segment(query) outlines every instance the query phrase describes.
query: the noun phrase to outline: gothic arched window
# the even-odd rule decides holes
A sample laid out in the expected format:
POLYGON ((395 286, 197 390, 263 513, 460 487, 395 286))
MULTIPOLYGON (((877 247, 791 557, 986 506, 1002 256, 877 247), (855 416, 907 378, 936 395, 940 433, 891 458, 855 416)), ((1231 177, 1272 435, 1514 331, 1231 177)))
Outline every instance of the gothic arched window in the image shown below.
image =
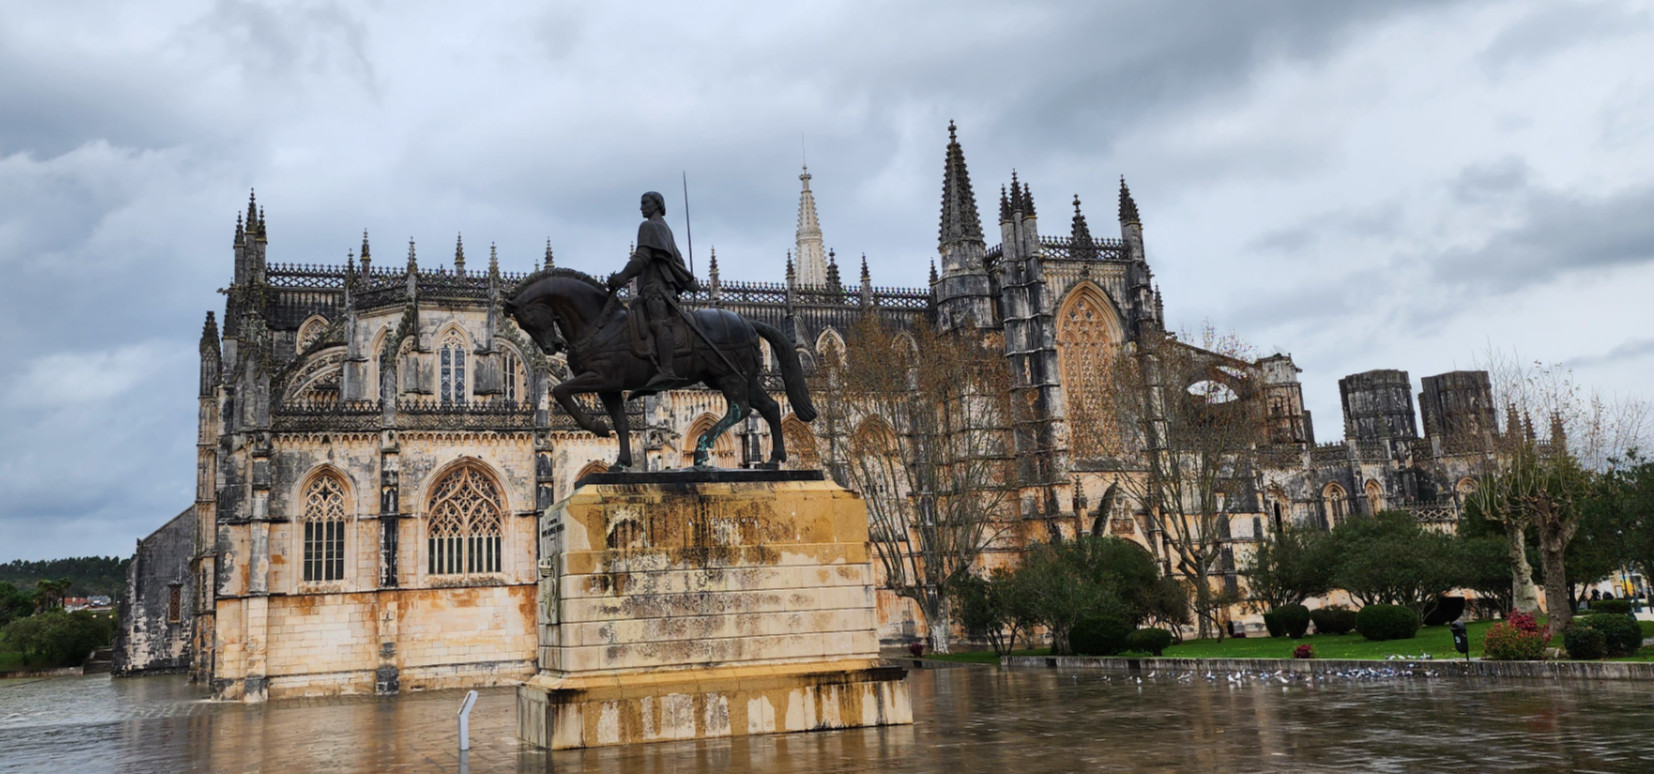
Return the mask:
POLYGON ((450 329, 443 338, 440 347, 440 390, 441 402, 446 405, 464 403, 466 398, 465 374, 466 353, 465 338, 456 330, 450 329))
POLYGON ((1347 494, 1343 488, 1336 483, 1330 483, 1323 489, 1323 499, 1326 511, 1327 527, 1338 527, 1344 520, 1348 511, 1347 494))
POLYGON ((815 469, 820 467, 820 456, 815 435, 809 426, 790 413, 782 422, 782 431, 789 457, 786 466, 790 469, 815 469))
POLYGON ((490 476, 474 466, 466 465, 449 472, 433 489, 428 512, 428 572, 433 575, 501 572, 502 525, 504 506, 496 484, 490 476))
POLYGON ((1093 458, 1110 455, 1119 446, 1113 419, 1114 408, 1109 402, 1107 384, 1115 352, 1125 337, 1112 303, 1094 286, 1084 284, 1069 295, 1059 311, 1057 322, 1057 338, 1062 387, 1065 395, 1071 447, 1076 457, 1093 458))
POLYGON ((509 402, 514 403, 518 401, 522 393, 520 385, 523 373, 522 361, 513 350, 505 348, 502 355, 502 391, 504 399, 509 402))
POLYGON ((344 542, 346 518, 345 487, 341 479, 332 474, 324 473, 313 478, 305 488, 302 519, 304 535, 303 558, 303 581, 342 581, 344 566, 344 542))
POLYGON ((1364 490, 1364 494, 1367 501, 1369 514, 1376 514, 1384 508, 1384 501, 1381 487, 1376 480, 1369 480, 1365 485, 1364 490))

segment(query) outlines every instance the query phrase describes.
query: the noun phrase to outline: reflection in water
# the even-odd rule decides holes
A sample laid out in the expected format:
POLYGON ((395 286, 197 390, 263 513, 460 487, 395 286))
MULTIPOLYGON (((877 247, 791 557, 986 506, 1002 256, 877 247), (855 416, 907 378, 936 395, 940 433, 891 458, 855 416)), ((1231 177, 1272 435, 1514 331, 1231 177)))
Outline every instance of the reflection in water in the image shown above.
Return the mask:
POLYGON ((1086 673, 965 668, 915 671, 910 676, 917 723, 913 726, 546 753, 518 745, 514 733, 514 696, 510 689, 483 690, 472 716, 472 751, 460 758, 455 714, 462 690, 384 698, 358 697, 283 701, 251 706, 206 702, 179 677, 113 680, 105 676, 0 682, 0 771, 95 772, 426 771, 759 772, 839 772, 872 771, 1020 774, 1085 770, 1262 772, 1321 771, 1654 770, 1654 699, 1642 683, 1398 679, 1376 682, 1279 683, 1127 678, 1086 673))

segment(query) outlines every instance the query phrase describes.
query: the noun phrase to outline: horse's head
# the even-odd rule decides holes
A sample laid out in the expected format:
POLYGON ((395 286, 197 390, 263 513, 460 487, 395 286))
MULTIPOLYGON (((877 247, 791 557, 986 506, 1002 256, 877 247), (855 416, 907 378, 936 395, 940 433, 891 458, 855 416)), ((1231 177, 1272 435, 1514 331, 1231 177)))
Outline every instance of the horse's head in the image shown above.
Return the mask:
POLYGON ((557 329, 555 312, 544 302, 536 303, 533 298, 522 298, 515 295, 502 301, 502 308, 534 342, 546 356, 554 356, 565 347, 565 342, 557 329))

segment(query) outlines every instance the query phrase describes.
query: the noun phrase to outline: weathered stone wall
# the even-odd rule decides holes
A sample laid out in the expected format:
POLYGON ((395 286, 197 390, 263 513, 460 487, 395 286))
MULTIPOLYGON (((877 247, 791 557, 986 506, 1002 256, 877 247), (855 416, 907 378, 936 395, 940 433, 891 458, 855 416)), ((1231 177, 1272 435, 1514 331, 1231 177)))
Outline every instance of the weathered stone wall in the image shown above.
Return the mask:
POLYGON ((195 508, 191 506, 149 536, 139 541, 128 570, 127 585, 119 607, 119 626, 114 654, 114 672, 124 675, 184 670, 189 667, 191 656, 189 647, 194 617, 195 583, 190 570, 195 524, 195 508), (177 600, 177 617, 172 616, 174 595, 177 600))

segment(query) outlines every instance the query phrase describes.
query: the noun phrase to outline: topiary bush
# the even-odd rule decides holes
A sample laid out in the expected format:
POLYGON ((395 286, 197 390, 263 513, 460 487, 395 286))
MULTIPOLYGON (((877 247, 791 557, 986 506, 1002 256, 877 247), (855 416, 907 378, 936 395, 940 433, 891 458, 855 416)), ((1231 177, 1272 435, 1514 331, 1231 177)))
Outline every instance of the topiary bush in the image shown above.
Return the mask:
POLYGON ((1396 605, 1378 604, 1364 606, 1356 615, 1356 629, 1364 638, 1374 641, 1384 641, 1414 638, 1421 625, 1420 616, 1410 608, 1396 605))
POLYGON ((1564 647, 1570 658, 1577 660, 1600 660, 1607 655, 1606 637, 1602 631, 1583 625, 1577 621, 1563 632, 1564 647))
POLYGON ((1484 642, 1484 658, 1491 660, 1539 660, 1543 658, 1545 649, 1550 640, 1550 635, 1542 629, 1532 615, 1513 611, 1508 615, 1506 620, 1489 627, 1484 642))
POLYGON ((1589 602, 1589 612, 1593 614, 1615 614, 1628 616, 1633 614, 1632 605, 1630 599, 1614 599, 1610 600, 1598 600, 1589 602))
POLYGON ((1343 606, 1332 606, 1320 608, 1310 611, 1310 617, 1315 626, 1316 634, 1344 635, 1356 629, 1357 613, 1343 606))
POLYGON ((1641 646, 1643 637, 1639 624, 1632 616, 1620 614, 1595 614, 1581 617, 1575 620, 1577 624, 1603 633, 1605 638, 1606 656, 1615 657, 1634 655, 1641 646))
POLYGON ((1102 616, 1083 619, 1074 625, 1069 634, 1070 649, 1077 655, 1096 656, 1107 656, 1117 654, 1127 649, 1127 639, 1133 632, 1131 625, 1121 618, 1110 616, 1102 616))
POLYGON ((1284 627, 1286 635, 1293 639, 1302 638, 1308 630, 1311 620, 1309 609, 1301 604, 1293 604, 1277 608, 1276 612, 1284 627))
POLYGON ((1272 609, 1263 613, 1262 616, 1266 630, 1271 638, 1277 638, 1284 637, 1286 633, 1285 624, 1279 615, 1277 610, 1272 609))
POLYGON ((1161 656, 1164 650, 1172 644, 1174 640, 1172 633, 1164 629, 1154 628, 1140 628, 1126 637, 1126 646, 1131 650, 1149 653, 1155 656, 1161 656))

